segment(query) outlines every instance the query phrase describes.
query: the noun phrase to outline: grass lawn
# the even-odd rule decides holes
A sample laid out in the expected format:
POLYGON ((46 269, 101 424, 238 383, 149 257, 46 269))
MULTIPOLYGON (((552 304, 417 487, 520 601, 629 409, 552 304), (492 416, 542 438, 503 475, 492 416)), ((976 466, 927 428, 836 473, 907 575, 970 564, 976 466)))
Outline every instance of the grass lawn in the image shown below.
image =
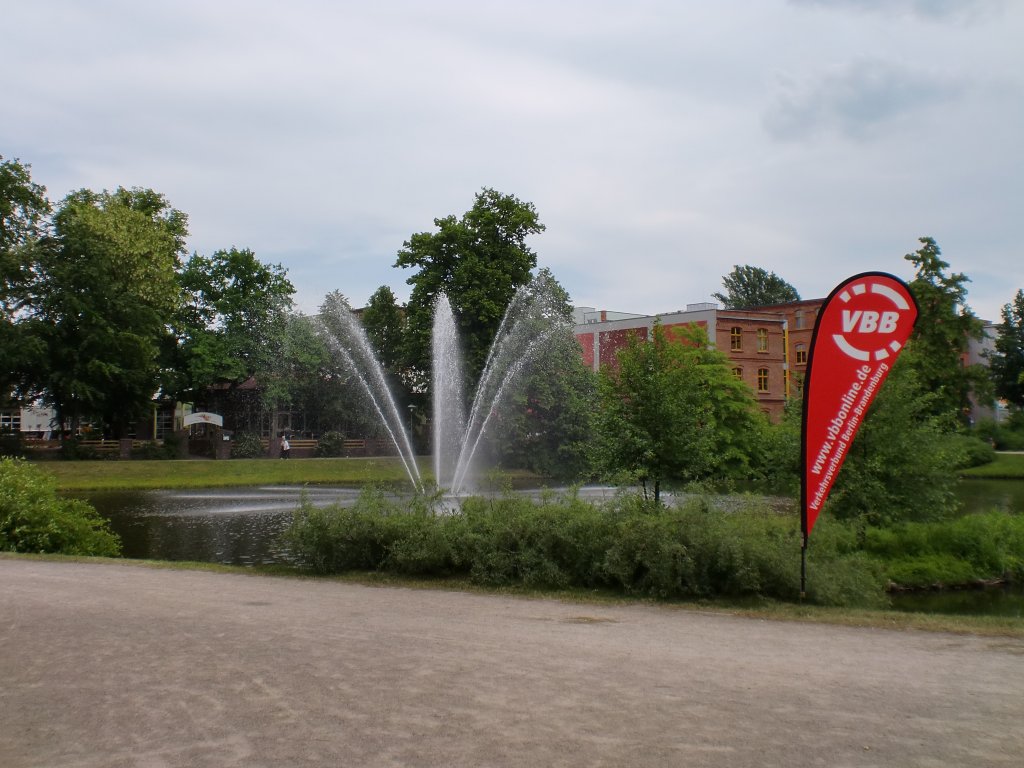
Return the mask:
MULTIPOLYGON (((268 485, 331 485, 342 486, 385 485, 409 490, 411 486, 401 460, 396 457, 370 457, 366 458, 252 459, 208 460, 146 460, 46 461, 36 462, 35 466, 55 477, 59 489, 65 491, 176 489, 268 485)), ((540 483, 541 479, 527 472, 499 471, 483 479, 484 485, 498 491, 507 485, 525 482, 540 483)), ((419 457, 418 464, 420 475, 427 484, 434 482, 430 457, 419 457)))
POLYGON ((995 461, 985 465, 962 470, 961 475, 966 478, 1007 479, 1017 479, 1024 480, 1024 453, 997 453, 995 461))
MULTIPOLYGON (((36 466, 56 477, 60 490, 111 490, 221 487, 275 484, 297 485, 312 484, 355 486, 370 484, 394 484, 408 487, 409 482, 401 461, 395 457, 375 457, 371 458, 319 458, 280 460, 266 459, 198 460, 145 460, 51 461, 37 462, 36 466)), ((427 461, 420 466, 420 473, 425 473, 427 461)))

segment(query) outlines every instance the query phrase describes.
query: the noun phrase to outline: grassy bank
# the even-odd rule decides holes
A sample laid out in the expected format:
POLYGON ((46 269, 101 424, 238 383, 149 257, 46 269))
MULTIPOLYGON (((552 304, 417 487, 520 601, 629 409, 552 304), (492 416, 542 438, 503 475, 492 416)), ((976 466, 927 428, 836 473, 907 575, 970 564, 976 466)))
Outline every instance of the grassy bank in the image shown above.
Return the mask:
POLYGON ((1015 479, 1024 480, 1024 453, 997 453, 994 461, 988 464, 963 470, 960 474, 966 479, 974 478, 985 479, 1015 479))
POLYGON ((656 605, 666 610, 700 611, 765 620, 802 622, 903 631, 944 632, 1024 640, 1024 624, 1018 618, 905 613, 885 610, 848 609, 781 602, 719 599, 714 601, 657 601, 596 590, 505 588, 489 587, 458 578, 429 579, 374 572, 356 572, 335 576, 314 576, 280 566, 249 567, 202 563, 126 560, 122 559, 72 557, 57 555, 31 555, 0 552, 0 560, 21 558, 63 562, 84 562, 130 567, 143 567, 177 570, 196 570, 261 578, 292 578, 389 588, 422 589, 442 589, 527 599, 550 599, 582 605, 618 605, 630 603, 656 605))
POLYGON ((55 461, 39 462, 36 466, 55 477, 59 488, 66 491, 103 490, 129 490, 224 487, 276 484, 297 485, 314 484, 348 486, 359 486, 367 484, 391 484, 408 486, 407 476, 400 459, 391 457, 368 458, 293 459, 289 460, 254 459, 210 460, 55 461))
MULTIPOLYGON (((403 490, 411 487, 401 459, 395 457, 373 457, 369 458, 319 458, 280 460, 266 459, 198 460, 151 460, 45 461, 34 463, 37 467, 55 477, 59 489, 64 491, 180 489, 273 485, 329 485, 359 487, 370 485, 394 486, 403 490)), ((539 478, 524 472, 497 472, 483 480, 483 490, 500 490, 507 485, 523 482, 542 483, 539 478)), ((417 465, 426 483, 432 482, 432 468, 428 457, 422 457, 417 465)))

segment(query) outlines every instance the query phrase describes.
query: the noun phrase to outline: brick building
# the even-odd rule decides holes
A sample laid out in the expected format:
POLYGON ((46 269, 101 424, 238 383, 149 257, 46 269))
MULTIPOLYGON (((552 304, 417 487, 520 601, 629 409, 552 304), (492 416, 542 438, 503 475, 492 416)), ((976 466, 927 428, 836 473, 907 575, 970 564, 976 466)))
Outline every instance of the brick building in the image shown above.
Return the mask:
POLYGON ((575 335, 581 346, 584 363, 595 371, 614 362, 615 356, 633 334, 648 339, 656 320, 669 331, 692 324, 704 328, 712 344, 730 357, 734 375, 746 382, 754 393, 763 411, 776 420, 781 417, 786 400, 799 393, 815 320, 823 300, 811 300, 744 310, 725 310, 712 303, 689 304, 686 309, 654 316, 612 312, 586 307, 576 308, 575 335))

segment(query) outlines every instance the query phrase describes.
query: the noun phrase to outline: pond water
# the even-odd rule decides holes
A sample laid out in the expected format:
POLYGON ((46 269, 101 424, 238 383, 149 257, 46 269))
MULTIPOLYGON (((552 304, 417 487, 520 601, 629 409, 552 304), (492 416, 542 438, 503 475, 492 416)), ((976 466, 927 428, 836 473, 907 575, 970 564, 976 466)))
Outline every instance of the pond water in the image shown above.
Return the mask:
MULTIPOLYGON (((288 552, 277 540, 288 526, 302 498, 319 507, 333 504, 352 505, 360 495, 359 489, 316 486, 263 486, 219 489, 139 491, 99 491, 70 494, 90 502, 110 524, 111 529, 122 538, 122 555, 127 558, 207 562, 248 566, 289 562, 288 552)), ((581 497, 600 498, 614 495, 614 488, 589 487, 578 490, 581 497)))
POLYGON ((305 488, 268 486, 184 491, 106 491, 75 494, 93 504, 122 540, 122 553, 126 558, 208 562, 239 565, 254 565, 287 562, 289 553, 276 541, 289 524, 302 496, 319 507, 335 503, 352 504, 360 491, 346 488, 305 488))
POLYGON ((968 479, 960 482, 957 488, 957 495, 963 505, 965 513, 979 513, 994 510, 999 510, 1014 514, 1024 514, 1024 481, 1014 480, 968 479))
MULTIPOLYGON (((127 558, 211 562, 246 566, 289 562, 289 554, 277 539, 288 526, 303 494, 312 505, 353 504, 361 492, 356 488, 268 486, 228 489, 96 492, 74 494, 91 502, 110 523, 112 528, 122 539, 123 555, 127 558)), ((1010 588, 904 593, 893 595, 893 608, 902 611, 1024 616, 1024 590, 1020 585, 1010 588)), ((958 491, 968 513, 999 509, 1024 515, 1024 481, 973 480, 962 483, 958 491)), ((606 498, 614 494, 613 488, 589 487, 578 492, 588 498, 606 498)), ((782 507, 792 502, 780 500, 782 507)))

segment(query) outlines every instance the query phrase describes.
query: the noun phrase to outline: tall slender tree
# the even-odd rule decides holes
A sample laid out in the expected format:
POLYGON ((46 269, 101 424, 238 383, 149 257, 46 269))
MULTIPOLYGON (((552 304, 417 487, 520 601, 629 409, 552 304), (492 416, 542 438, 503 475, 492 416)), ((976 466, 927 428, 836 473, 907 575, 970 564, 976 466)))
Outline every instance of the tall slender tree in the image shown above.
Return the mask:
POLYGON ((391 373, 397 373, 401 363, 401 356, 405 327, 404 311, 399 305, 393 292, 388 286, 380 286, 371 297, 361 315, 361 321, 382 365, 391 373))
POLYGON ((903 258, 915 266, 915 277, 908 285, 919 307, 919 317, 905 354, 899 364, 911 366, 923 391, 934 394, 932 413, 949 418, 964 420, 969 410, 971 392, 984 398, 990 390, 988 374, 981 365, 963 365, 971 339, 980 340, 983 335, 983 325, 966 303, 968 278, 964 273, 947 273, 950 264, 941 258, 941 251, 933 237, 920 237, 921 248, 903 258))
POLYGON ((1004 305, 1001 312, 1002 321, 998 328, 994 351, 991 357, 991 371, 996 394, 1017 407, 1024 408, 1024 290, 1018 290, 1011 303, 1004 305))

